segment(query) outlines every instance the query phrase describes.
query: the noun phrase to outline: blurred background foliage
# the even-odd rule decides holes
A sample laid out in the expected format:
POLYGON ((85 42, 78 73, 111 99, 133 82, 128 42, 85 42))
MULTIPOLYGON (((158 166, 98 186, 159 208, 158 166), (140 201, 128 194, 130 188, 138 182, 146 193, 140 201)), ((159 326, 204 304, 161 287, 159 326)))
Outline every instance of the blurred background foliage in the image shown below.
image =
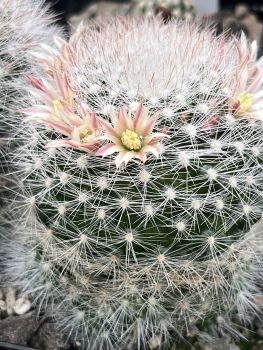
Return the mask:
POLYGON ((108 20, 117 15, 144 15, 147 13, 161 14, 166 21, 173 17, 177 17, 191 19, 198 17, 203 23, 207 23, 215 26, 218 34, 225 30, 228 35, 234 34, 238 34, 243 30, 251 41, 256 40, 259 45, 259 57, 263 54, 262 45, 263 47, 263 0, 246 1, 230 0, 166 0, 46 0, 51 6, 57 17, 58 22, 66 29, 69 34, 73 32, 81 21, 95 21, 98 26, 108 20), (178 11, 177 8, 179 2, 190 6, 191 11, 186 12, 184 7, 178 11), (148 12, 144 9, 148 6, 148 12), (152 7, 150 12, 149 7, 152 7))

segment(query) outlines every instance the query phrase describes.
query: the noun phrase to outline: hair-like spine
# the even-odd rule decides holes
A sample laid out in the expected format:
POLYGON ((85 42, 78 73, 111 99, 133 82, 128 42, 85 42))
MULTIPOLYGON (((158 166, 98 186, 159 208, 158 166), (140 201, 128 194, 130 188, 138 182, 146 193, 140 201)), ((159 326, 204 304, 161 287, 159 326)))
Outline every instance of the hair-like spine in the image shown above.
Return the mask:
MULTIPOLYGON (((1 122, 0 131, 0 182, 1 222, 0 237, 1 255, 0 259, 1 279, 4 288, 13 285, 22 291, 26 282, 23 278, 24 274, 27 276, 31 274, 30 269, 34 269, 34 263, 30 257, 31 253, 24 246, 25 242, 21 239, 24 233, 21 229, 21 237, 17 234, 17 229, 13 214, 9 209, 12 204, 17 203, 13 208, 16 212, 19 208, 18 201, 22 197, 23 189, 20 176, 20 171, 17 167, 20 163, 11 162, 10 155, 14 154, 16 150, 24 146, 26 140, 21 136, 25 127, 29 131, 21 119, 21 109, 25 99, 28 99, 28 93, 25 87, 26 83, 32 75, 37 73, 39 69, 37 62, 32 60, 31 51, 39 52, 41 45, 54 46, 54 36, 63 36, 62 32, 55 24, 55 16, 49 11, 49 7, 41 0, 1 0, 0 5, 0 118, 1 122), (19 274, 22 282, 18 283, 19 274)), ((29 134, 28 142, 32 142, 34 135, 29 134)), ((32 282, 30 288, 34 288, 32 282)))
POLYGON ((237 333, 232 322, 233 315, 241 321, 249 321, 251 315, 259 312, 256 301, 262 276, 262 153, 262 61, 256 61, 256 47, 247 43, 245 36, 226 41, 209 30, 201 30, 193 24, 172 22, 165 26, 157 19, 144 20, 120 19, 99 30, 81 26, 69 42, 56 38, 57 49, 42 44, 40 52, 33 53, 32 62, 38 62, 39 68, 27 81, 27 95, 21 99, 24 127, 17 130, 11 138, 15 143, 17 137, 23 141, 22 146, 9 154, 21 184, 21 190, 10 199, 9 207, 12 217, 14 243, 7 244, 9 259, 7 266, 17 282, 42 303, 51 305, 63 328, 82 341, 85 349, 126 349, 135 346, 143 350, 159 339, 163 348, 168 345, 173 334, 185 334, 191 326, 205 321, 216 323, 221 330, 237 333))

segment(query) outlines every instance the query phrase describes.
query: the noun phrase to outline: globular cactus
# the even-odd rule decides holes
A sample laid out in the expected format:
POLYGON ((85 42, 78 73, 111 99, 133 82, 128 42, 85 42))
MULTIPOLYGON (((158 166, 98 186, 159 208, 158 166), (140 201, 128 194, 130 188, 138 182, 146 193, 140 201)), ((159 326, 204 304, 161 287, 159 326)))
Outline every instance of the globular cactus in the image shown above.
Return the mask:
POLYGON ((23 99, 27 97, 27 92, 24 91, 25 79, 29 79, 32 74, 35 74, 38 68, 33 64, 30 53, 33 49, 36 53, 42 44, 54 45, 53 36, 57 35, 61 36, 62 32, 55 24, 55 16, 49 12, 48 6, 44 6, 44 1, 40 0, 0 0, 0 121, 0 206, 1 216, 0 239, 1 250, 0 265, 0 285, 3 282, 5 289, 11 281, 9 273, 5 274, 3 268, 5 256, 8 256, 8 245, 7 241, 13 236, 12 223, 10 219, 10 213, 6 210, 10 200, 7 193, 12 189, 12 196, 21 188, 20 183, 16 181, 16 171, 15 164, 10 165, 8 154, 24 143, 24 139, 20 139, 19 134, 16 135, 16 139, 14 143, 12 139, 18 130, 22 130, 24 126, 19 116, 19 112, 23 99))
POLYGON ((1 0, 0 5, 0 114, 2 114, 0 132, 0 167, 2 167, 2 160, 5 156, 3 150, 9 146, 8 132, 12 127, 12 123, 20 122, 17 116, 17 100, 22 98, 23 94, 23 86, 20 85, 22 77, 30 76, 34 71, 35 67, 29 62, 30 59, 28 55, 31 50, 37 50, 40 44, 47 44, 52 45, 53 35, 62 35, 62 31, 54 25, 55 17, 48 10, 48 6, 43 6, 44 2, 40 0, 35 1, 29 0, 1 0))
POLYGON ((15 86, 19 76, 28 74, 33 69, 31 64, 28 61, 28 53, 33 49, 37 49, 41 43, 52 44, 52 37, 55 35, 61 35, 61 31, 53 25, 55 20, 54 15, 49 13, 47 7, 43 7, 43 1, 19 0, 2 0, 0 4, 0 77, 1 85, 0 94, 1 108, 5 113, 10 112, 10 104, 16 99, 16 95, 20 91, 18 85, 15 86), (10 83, 13 82, 14 86, 10 83))
POLYGON ((120 19, 98 31, 81 26, 69 42, 57 39, 57 50, 45 46, 33 58, 40 71, 29 79, 27 100, 22 103, 24 128, 16 130, 13 136, 24 140, 24 145, 10 155, 16 167, 23 191, 10 200, 10 210, 13 214, 14 241, 5 248, 10 255, 6 265, 16 281, 42 303, 49 303, 64 329, 81 341, 86 349, 147 349, 157 345, 167 350, 172 335, 186 335, 191 326, 212 322, 222 330, 236 332, 233 320, 248 321, 258 310, 256 301, 262 279, 262 230, 260 226, 263 206, 262 195, 262 164, 263 78, 262 61, 256 61, 256 46, 248 44, 244 36, 226 41, 223 36, 218 38, 209 30, 202 30, 193 24, 172 22, 164 26, 158 19, 144 20, 120 19))
POLYGON ((195 6, 193 0, 133 0, 136 10, 147 16, 152 16, 158 14, 159 12, 163 12, 168 11, 170 15, 177 18, 189 19, 193 19, 195 15, 195 6))

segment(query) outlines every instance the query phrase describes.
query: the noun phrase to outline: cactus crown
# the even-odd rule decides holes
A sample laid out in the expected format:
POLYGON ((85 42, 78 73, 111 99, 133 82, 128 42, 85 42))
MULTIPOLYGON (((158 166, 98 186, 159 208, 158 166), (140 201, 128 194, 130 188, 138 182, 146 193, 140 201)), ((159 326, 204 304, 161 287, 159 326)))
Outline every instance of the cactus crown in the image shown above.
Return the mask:
POLYGON ((242 320, 250 309, 255 310, 254 297, 257 293, 258 273, 260 235, 250 230, 262 215, 262 148, 260 144, 262 133, 262 72, 261 63, 255 61, 255 48, 247 43, 244 37, 225 42, 223 38, 216 38, 210 30, 201 31, 194 25, 173 22, 165 26, 157 20, 119 20, 98 32, 82 26, 68 43, 56 38, 57 50, 45 47, 35 57, 41 68, 35 76, 30 78, 29 95, 25 108, 27 126, 21 132, 26 144, 12 155, 18 166, 25 192, 11 204, 17 208, 20 200, 22 205, 14 224, 17 234, 23 230, 22 244, 33 252, 27 262, 32 268, 31 283, 36 283, 44 294, 48 294, 58 308, 64 327, 72 327, 88 340, 90 348, 112 349, 115 345, 125 348, 135 342, 144 349, 154 336, 161 336, 164 347, 169 338, 169 331, 183 332, 193 323, 206 318, 224 320, 235 311, 242 320))

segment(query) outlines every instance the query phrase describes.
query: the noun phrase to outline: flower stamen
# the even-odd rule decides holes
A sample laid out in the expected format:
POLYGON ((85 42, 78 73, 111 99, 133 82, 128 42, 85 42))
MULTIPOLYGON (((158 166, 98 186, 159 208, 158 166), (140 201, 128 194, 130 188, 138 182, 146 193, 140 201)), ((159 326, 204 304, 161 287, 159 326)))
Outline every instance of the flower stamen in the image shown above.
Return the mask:
POLYGON ((137 133, 131 130, 127 129, 122 134, 121 141, 124 147, 129 150, 132 151, 140 151, 142 147, 143 137, 138 135, 137 133))
POLYGON ((80 134, 80 142, 83 144, 88 143, 90 135, 92 135, 92 131, 88 128, 85 128, 85 130, 84 128, 80 134))
POLYGON ((59 111, 61 108, 61 102, 58 100, 53 100, 52 105, 53 103, 53 108, 55 113, 59 112, 59 111))
POLYGON ((253 102, 253 94, 247 92, 243 92, 245 93, 240 94, 238 98, 237 99, 237 115, 242 115, 246 113, 250 112, 251 107, 253 102))

